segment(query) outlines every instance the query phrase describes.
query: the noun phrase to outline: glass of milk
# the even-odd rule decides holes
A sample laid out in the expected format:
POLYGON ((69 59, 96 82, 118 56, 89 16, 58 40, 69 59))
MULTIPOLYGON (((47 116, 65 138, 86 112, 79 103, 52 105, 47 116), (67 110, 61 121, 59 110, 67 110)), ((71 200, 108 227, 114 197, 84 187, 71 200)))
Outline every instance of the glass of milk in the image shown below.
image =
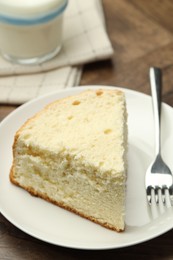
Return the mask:
POLYGON ((20 64, 38 64, 46 61, 54 57, 60 51, 62 44, 62 31, 63 15, 69 0, 0 0, 0 51, 3 57, 12 62, 20 64))

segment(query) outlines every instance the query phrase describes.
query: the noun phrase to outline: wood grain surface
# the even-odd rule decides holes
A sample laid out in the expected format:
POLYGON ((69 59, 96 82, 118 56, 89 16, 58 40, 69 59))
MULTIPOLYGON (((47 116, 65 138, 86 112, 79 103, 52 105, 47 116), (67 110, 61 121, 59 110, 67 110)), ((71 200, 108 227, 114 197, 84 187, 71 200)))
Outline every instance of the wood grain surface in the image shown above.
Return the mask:
MULTIPOLYGON (((162 68, 163 72, 163 82, 164 86, 163 93, 163 101, 173 107, 173 0, 104 0, 103 2, 106 18, 107 30, 114 48, 114 56, 111 60, 89 64, 84 67, 81 83, 81 85, 95 84, 119 86, 150 94, 148 71, 150 66, 156 66, 162 68)), ((0 259, 32 260, 41 259, 60 259, 64 260, 83 259, 130 259, 173 259, 173 230, 170 231, 150 241, 146 242, 130 247, 113 250, 97 251, 74 250, 48 244, 38 240, 24 233, 10 223, 0 214, 0 259)), ((0 121, 17 107, 6 105, 0 106, 0 121)))

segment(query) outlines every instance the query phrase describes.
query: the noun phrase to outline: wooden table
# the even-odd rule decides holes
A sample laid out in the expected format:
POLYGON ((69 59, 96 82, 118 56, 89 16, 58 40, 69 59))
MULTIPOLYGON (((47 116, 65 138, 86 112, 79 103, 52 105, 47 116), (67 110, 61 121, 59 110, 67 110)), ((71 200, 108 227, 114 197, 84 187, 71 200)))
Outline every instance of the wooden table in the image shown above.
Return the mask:
MULTIPOLYGON (((173 0, 165 0, 161 1, 157 0, 103 0, 108 31, 115 51, 112 60, 104 61, 86 65, 82 76, 81 85, 91 84, 114 85, 128 88, 149 94, 150 92, 148 76, 148 70, 150 66, 157 66, 163 68, 163 81, 164 85, 163 94, 163 101, 173 107, 173 0)), ((43 259, 119 259, 123 258, 138 259, 173 259, 173 229, 159 237, 152 240, 135 246, 113 250, 103 251, 90 251, 74 250, 51 245, 40 241, 24 233, 11 224, 0 214, 0 259, 14 259, 18 260, 23 259, 43 259)), ((0 107, 0 121, 17 107, 2 104, 0 107)))

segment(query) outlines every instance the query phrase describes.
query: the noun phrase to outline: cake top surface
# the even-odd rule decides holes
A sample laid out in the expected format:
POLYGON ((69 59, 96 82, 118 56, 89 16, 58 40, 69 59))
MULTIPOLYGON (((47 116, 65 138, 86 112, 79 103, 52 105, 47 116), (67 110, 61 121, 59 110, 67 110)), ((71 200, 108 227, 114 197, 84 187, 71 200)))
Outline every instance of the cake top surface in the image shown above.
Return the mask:
POLYGON ((50 154, 57 155, 61 153, 72 155, 75 160, 80 160, 88 167, 93 166, 91 167, 99 168, 101 173, 122 174, 125 168, 124 161, 126 141, 126 118, 125 97, 123 92, 118 90, 109 90, 102 89, 98 90, 88 90, 76 95, 55 101, 49 105, 26 122, 19 130, 16 135, 16 143, 24 145, 35 151, 43 151, 50 154))

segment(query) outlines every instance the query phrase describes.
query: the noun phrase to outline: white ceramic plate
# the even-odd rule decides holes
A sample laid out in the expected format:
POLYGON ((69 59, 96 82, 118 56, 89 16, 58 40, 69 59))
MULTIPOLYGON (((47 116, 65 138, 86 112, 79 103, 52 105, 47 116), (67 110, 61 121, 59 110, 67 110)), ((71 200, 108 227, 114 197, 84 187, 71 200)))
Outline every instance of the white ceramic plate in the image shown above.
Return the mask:
MULTIPOLYGON (((155 219, 153 219, 147 206, 144 183, 145 172, 153 157, 154 151, 154 131, 151 97, 131 90, 124 89, 126 96, 128 113, 129 139, 128 171, 126 213, 126 230, 121 233, 114 232, 93 223, 43 200, 32 196, 25 191, 11 184, 9 180, 9 173, 12 160, 12 145, 15 132, 28 118, 38 111, 48 103, 56 99, 75 94, 92 86, 86 87, 78 87, 47 95, 27 103, 17 109, 7 117, 0 125, 0 153, 1 157, 0 168, 0 209, 2 214, 12 223, 20 229, 38 239, 54 244, 72 248, 85 249, 107 249, 124 247, 134 245, 148 240, 158 236, 173 228, 173 213, 172 209, 165 213, 160 215, 155 219)), ((163 157, 169 165, 173 170, 173 109, 167 105, 163 104, 162 123, 163 157)))

